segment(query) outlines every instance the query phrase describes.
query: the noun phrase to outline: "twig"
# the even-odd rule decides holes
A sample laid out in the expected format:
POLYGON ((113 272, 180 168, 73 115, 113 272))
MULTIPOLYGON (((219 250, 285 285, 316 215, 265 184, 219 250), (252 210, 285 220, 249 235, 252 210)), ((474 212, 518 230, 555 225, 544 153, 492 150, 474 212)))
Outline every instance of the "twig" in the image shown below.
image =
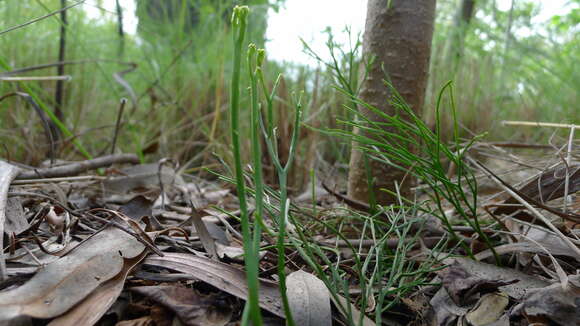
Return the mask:
POLYGON ((127 102, 127 98, 122 98, 120 101, 120 105, 116 122, 114 134, 112 144, 111 155, 114 155, 118 135, 120 128, 122 118, 124 110, 124 108, 127 102))
POLYGON ((119 0, 116 0, 116 7, 117 19, 118 29, 119 41, 118 56, 121 57, 123 56, 124 52, 125 39, 125 35, 123 25, 123 11, 121 6, 119 2, 119 0))
POLYGON ((60 13, 74 7, 79 5, 85 2, 87 0, 81 0, 69 6, 63 8, 56 11, 54 11, 45 15, 34 19, 22 24, 14 26, 2 31, 0 31, 0 35, 10 32, 17 29, 22 28, 47 18, 60 13))
POLYGON ((35 169, 31 171, 25 171, 19 175, 19 179, 28 179, 51 178, 74 176, 86 171, 103 167, 116 163, 129 163, 136 164, 140 162, 137 156, 133 154, 120 154, 118 155, 110 155, 97 158, 91 160, 87 160, 61 166, 47 168, 35 169))
POLYGON ((518 121, 509 121, 503 120, 505 121, 501 121, 501 124, 505 126, 506 125, 522 126, 541 127, 565 128, 580 128, 580 125, 568 124, 551 123, 545 122, 540 122, 518 121))
POLYGON ((163 257, 164 255, 162 251, 156 247, 153 240, 149 236, 141 227, 138 223, 133 220, 122 213, 118 211, 102 208, 97 208, 85 213, 95 219, 107 222, 107 223, 123 231, 132 236, 146 247, 159 256, 163 257), (125 222, 129 227, 129 229, 119 224, 112 220, 107 220, 96 215, 91 213, 91 211, 99 211, 107 213, 111 216, 114 216, 125 222))
POLYGON ((20 68, 5 72, 1 72, 0 76, 10 76, 28 72, 38 70, 46 69, 58 66, 65 65, 90 64, 88 63, 115 63, 123 65, 127 65, 131 66, 133 63, 116 60, 108 59, 82 59, 84 60, 61 61, 56 62, 52 63, 44 64, 29 66, 24 68, 20 68))
POLYGON ((567 155, 565 160, 566 166, 565 184, 564 197, 564 206, 563 211, 567 213, 567 207, 569 190, 570 176, 569 171, 568 171, 572 163, 572 154, 574 135, 575 131, 575 127, 571 127, 569 137, 567 151, 567 155))
POLYGON ((71 177, 53 178, 31 179, 21 179, 15 180, 10 184, 15 185, 22 185, 33 184, 48 183, 71 182, 94 181, 105 180, 107 177, 88 175, 86 176, 75 176, 71 177))
POLYGON ((54 76, 36 76, 16 77, 0 76, 0 81, 12 82, 31 81, 69 81, 73 78, 69 75, 58 75, 54 76))
POLYGON ((339 193, 333 190, 327 185, 323 182, 321 184, 326 191, 335 197, 343 201, 348 205, 356 209, 361 210, 367 212, 371 212, 372 210, 370 205, 364 202, 353 199, 339 193))
POLYGON ((536 144, 525 143, 505 142, 493 142, 488 144, 495 147, 516 148, 522 148, 541 149, 551 149, 552 147, 548 145, 536 144))
MULTIPOLYGON (((331 241, 325 240, 321 241, 317 241, 319 245, 342 248, 356 247, 369 248, 376 247, 377 241, 373 239, 347 239, 347 241, 343 240, 331 241)), ((422 242, 427 248, 432 249, 442 240, 442 236, 438 236, 436 237, 429 237, 419 238, 424 241, 422 242)), ((384 243, 386 247, 395 250, 400 244, 401 239, 397 238, 389 239, 384 243)), ((415 243, 409 248, 416 248, 420 246, 420 243, 415 243)), ((407 240, 404 245, 408 245, 410 244, 407 240)))
POLYGON ((124 78, 125 75, 132 72, 137 69, 137 64, 135 63, 129 63, 130 67, 129 68, 113 74, 113 78, 118 84, 122 86, 129 96, 133 105, 133 109, 134 111, 137 107, 138 100, 136 95, 132 87, 124 78))
MULTIPOLYGON (((66 49, 67 31, 68 22, 67 19, 67 10, 63 10, 60 13, 60 24, 59 47, 59 53, 58 51, 59 62, 64 62, 65 60, 66 49)), ((57 118, 62 121, 64 120, 63 106, 64 92, 64 83, 62 80, 58 80, 56 84, 55 97, 55 105, 54 112, 57 118)), ((65 64, 57 65, 57 75, 64 75, 65 64)), ((67 7, 67 0, 60 0, 61 8, 63 9, 67 7)))

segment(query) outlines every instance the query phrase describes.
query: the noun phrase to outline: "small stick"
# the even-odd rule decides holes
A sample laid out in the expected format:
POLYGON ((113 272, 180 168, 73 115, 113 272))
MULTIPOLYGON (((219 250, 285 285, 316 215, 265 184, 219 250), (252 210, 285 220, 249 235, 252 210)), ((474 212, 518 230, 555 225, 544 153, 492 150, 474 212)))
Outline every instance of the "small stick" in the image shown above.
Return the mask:
POLYGON ((115 163, 130 163, 135 164, 139 163, 138 157, 134 154, 121 154, 117 155, 110 155, 88 160, 77 162, 70 164, 49 168, 41 168, 23 172, 19 175, 18 179, 29 179, 52 178, 73 176, 92 169, 96 169, 108 166, 115 163))
POLYGON ((519 121, 507 121, 505 120, 500 123, 505 126, 506 125, 524 126, 541 127, 565 128, 580 128, 580 125, 568 124, 551 123, 545 122, 541 122, 519 121))
POLYGON ((548 145, 536 144, 523 143, 505 142, 491 142, 493 143, 489 143, 489 145, 497 147, 518 148, 522 148, 541 149, 552 149, 552 146, 548 145))
POLYGON ((111 154, 113 155, 115 151, 117 139, 120 128, 122 117, 127 100, 126 98, 122 98, 120 102, 120 106, 118 114, 116 123, 115 128, 112 144, 111 154))
POLYGON ((53 178, 31 179, 23 179, 15 180, 10 184, 15 185, 24 185, 31 184, 50 183, 69 182, 88 181, 92 181, 105 180, 107 177, 88 175, 86 176, 75 176, 69 177, 53 178))
POLYGON ((60 13, 74 7, 79 5, 85 2, 87 0, 81 0, 68 6, 52 12, 40 17, 38 17, 22 24, 14 26, 2 31, 0 31, 0 35, 7 33, 12 31, 32 24, 52 16, 60 13))
POLYGON ((0 76, 0 81, 14 82, 27 81, 70 81, 73 77, 69 75, 58 75, 56 76, 37 76, 17 77, 13 77, 3 76, 5 77, 0 76))
POLYGON ((571 127, 570 131, 567 150, 567 155, 565 160, 566 164, 565 186, 564 195, 563 199, 564 205, 563 211, 566 213, 568 209, 568 197, 569 191, 570 175, 569 171, 568 171, 572 163, 572 155, 574 136, 575 131, 576 127, 571 127))

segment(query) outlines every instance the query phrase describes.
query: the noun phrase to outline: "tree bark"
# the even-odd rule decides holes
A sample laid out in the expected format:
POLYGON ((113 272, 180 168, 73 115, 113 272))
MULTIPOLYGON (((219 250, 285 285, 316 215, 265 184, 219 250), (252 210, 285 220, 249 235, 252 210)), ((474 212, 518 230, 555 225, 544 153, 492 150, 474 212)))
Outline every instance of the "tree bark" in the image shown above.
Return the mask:
MULTIPOLYGON (((364 101, 390 115, 395 114, 395 110, 389 103, 391 93, 382 80, 388 79, 415 112, 420 112, 424 102, 434 24, 436 0, 368 0, 366 24, 363 42, 363 52, 366 58, 374 56, 374 62, 363 82, 360 98, 364 101)), ((368 166, 364 154, 355 148, 354 143, 350 163, 348 190, 349 198, 369 202, 373 199, 382 205, 395 203, 396 197, 379 190, 383 188, 395 191, 395 182, 399 183, 402 196, 408 195, 411 184, 408 177, 402 185, 405 172, 368 158, 368 166), (372 186, 367 182, 372 179, 372 186)), ((359 107, 360 112, 366 117, 376 121, 381 121, 377 116, 364 107, 359 107)))
POLYGON ((122 59, 124 54, 125 42, 125 36, 123 24, 123 10, 119 2, 119 0, 116 0, 117 25, 117 29, 119 38, 118 55, 119 59, 122 59))
POLYGON ((446 52, 447 60, 450 60, 449 68, 452 75, 448 79, 455 79, 455 75, 457 72, 462 57, 464 52, 464 41, 470 24, 475 12, 476 0, 462 0, 460 6, 457 11, 454 22, 447 45, 448 49, 446 52))
MULTIPOLYGON (((61 63, 65 61, 66 46, 67 20, 67 10, 61 10, 60 15, 61 23, 60 28, 59 49, 58 60, 61 64, 57 65, 57 75, 61 76, 64 75, 64 71, 65 65, 61 63)), ((62 121, 64 120, 63 106, 64 94, 64 81, 58 80, 56 84, 55 99, 55 114, 58 119, 62 121)), ((61 0, 61 9, 67 6, 67 0, 61 0)), ((58 133, 59 131, 57 128, 56 130, 58 133)))

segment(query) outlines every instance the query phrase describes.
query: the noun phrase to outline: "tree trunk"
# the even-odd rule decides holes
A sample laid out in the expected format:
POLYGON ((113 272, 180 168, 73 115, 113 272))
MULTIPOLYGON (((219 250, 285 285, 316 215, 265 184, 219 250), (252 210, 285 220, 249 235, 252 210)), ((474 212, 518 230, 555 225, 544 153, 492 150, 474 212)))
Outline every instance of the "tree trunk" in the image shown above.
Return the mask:
MULTIPOLYGON (((62 10, 60 14, 61 23, 60 27, 59 46, 58 61, 61 62, 57 67, 57 75, 61 76, 64 75, 64 64, 61 64, 65 61, 66 45, 67 21, 67 10, 62 10)), ((59 79, 56 83, 55 100, 55 114, 58 119, 62 121, 64 120, 63 106, 64 92, 64 81, 59 79)), ((61 0, 61 9, 67 6, 67 0, 61 0)))
POLYGON ((123 59, 124 54, 125 42, 125 36, 123 24, 123 10, 119 2, 119 0, 116 0, 117 25, 118 37, 119 37, 118 44, 118 57, 119 59, 123 59))
MULTIPOLYGON (((394 108, 388 104, 391 93, 382 81, 388 79, 415 112, 420 112, 424 101, 434 23, 436 0, 369 0, 363 44, 363 52, 367 58, 374 56, 374 63, 363 82, 360 98, 366 102, 390 115, 395 113, 394 108), (391 7, 387 8, 389 2, 391 7)), ((393 204, 397 198, 378 189, 384 188, 394 191, 395 182, 401 184, 406 173, 369 158, 353 147, 350 164, 348 193, 351 198, 368 202, 375 200, 380 204, 393 204), (372 187, 368 182, 370 178, 372 187)), ((380 122, 377 116, 364 107, 358 108, 364 116, 380 122)), ((411 184, 408 177, 400 187, 402 195, 407 195, 411 184)))
MULTIPOLYGON (((466 34, 475 11, 475 0, 462 0, 457 12, 448 45, 450 50, 451 51, 447 51, 448 58, 452 62, 449 66, 453 75, 457 72, 464 50, 464 42, 466 34)), ((456 76, 451 76, 452 80, 456 76)))

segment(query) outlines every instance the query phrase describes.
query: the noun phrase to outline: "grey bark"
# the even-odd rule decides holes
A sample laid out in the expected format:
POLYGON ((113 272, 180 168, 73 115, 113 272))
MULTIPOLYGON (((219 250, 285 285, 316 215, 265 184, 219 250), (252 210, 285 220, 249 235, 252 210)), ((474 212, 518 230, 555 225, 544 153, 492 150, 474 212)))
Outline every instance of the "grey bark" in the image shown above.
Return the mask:
POLYGON ((452 32, 451 43, 451 47, 453 52, 452 59, 454 62, 453 71, 456 70, 460 60, 463 55, 464 47, 464 40, 471 21, 473 17, 475 11, 475 7, 476 3, 475 0, 462 0, 455 19, 454 28, 452 32))
MULTIPOLYGON (((418 113, 421 109, 424 101, 427 80, 436 4, 436 0, 390 0, 391 7, 387 8, 388 0, 369 0, 363 43, 363 52, 367 57, 374 56, 375 61, 363 82, 360 96, 362 100, 391 115, 395 112, 388 102, 391 94, 382 81, 387 78, 384 73, 382 67, 388 75, 388 78, 413 110, 418 113)), ((372 190, 378 203, 383 204, 395 203, 396 198, 378 189, 383 188, 394 190, 395 182, 401 183, 406 172, 394 169, 369 158, 371 175, 374 180, 372 190)), ((368 202, 371 195, 365 164, 365 158, 361 152, 353 148, 351 155, 348 190, 349 198, 368 202)), ((358 109, 367 117, 379 121, 377 116, 364 107, 358 109)), ((411 184, 408 177, 401 189, 403 195, 407 195, 411 184)))
MULTIPOLYGON (((59 57, 58 61, 62 63, 65 61, 66 45, 67 23, 67 10, 63 10, 60 12, 61 26, 60 24, 59 53, 59 57)), ((64 81, 60 80, 56 82, 55 101, 55 114, 58 119, 62 121, 64 120, 63 108, 64 90, 64 81)), ((57 65, 57 75, 60 76, 64 75, 64 64, 57 65)), ((61 0, 61 8, 67 8, 67 0, 61 0)), ((59 135, 59 131, 58 128, 55 128, 56 134, 59 135)))

